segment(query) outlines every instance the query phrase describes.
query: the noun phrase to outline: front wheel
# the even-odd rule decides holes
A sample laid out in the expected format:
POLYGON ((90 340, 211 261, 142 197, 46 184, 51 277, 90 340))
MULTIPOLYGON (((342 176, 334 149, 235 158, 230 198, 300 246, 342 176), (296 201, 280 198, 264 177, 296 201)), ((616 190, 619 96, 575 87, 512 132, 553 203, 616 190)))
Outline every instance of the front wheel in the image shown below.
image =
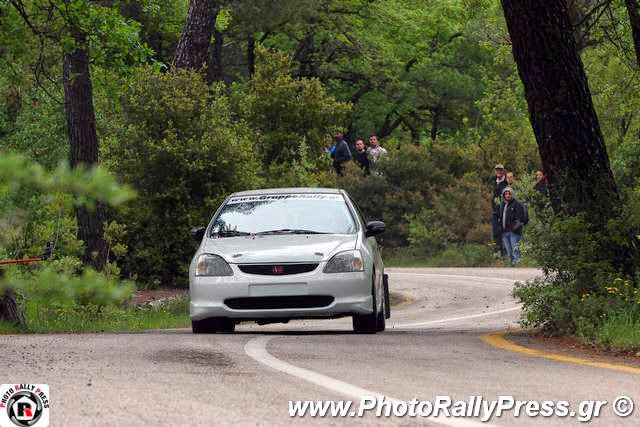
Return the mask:
MULTIPOLYGON (((378 312, 375 285, 375 275, 372 284, 372 294, 374 311, 372 313, 364 315, 353 315, 352 321, 354 332, 361 334, 374 334, 377 332, 381 332, 385 330, 385 311, 378 312)), ((385 302, 383 300, 383 306, 386 306, 385 302)))
POLYGON ((383 274, 383 282, 385 298, 385 319, 389 319, 391 316, 390 298, 389 293, 389 287, 388 276, 387 274, 383 274))
POLYGON ((231 319, 227 318, 217 317, 198 320, 192 320, 192 330, 194 334, 228 333, 233 333, 235 328, 235 323, 231 319))
POLYGON ((386 326, 386 308, 388 304, 388 299, 387 301, 386 295, 383 294, 383 310, 377 313, 376 332, 382 332, 385 330, 386 326))
POLYGON ((353 328, 355 333, 364 334, 373 334, 379 331, 378 322, 378 316, 376 312, 365 315, 354 315, 352 319, 353 328))

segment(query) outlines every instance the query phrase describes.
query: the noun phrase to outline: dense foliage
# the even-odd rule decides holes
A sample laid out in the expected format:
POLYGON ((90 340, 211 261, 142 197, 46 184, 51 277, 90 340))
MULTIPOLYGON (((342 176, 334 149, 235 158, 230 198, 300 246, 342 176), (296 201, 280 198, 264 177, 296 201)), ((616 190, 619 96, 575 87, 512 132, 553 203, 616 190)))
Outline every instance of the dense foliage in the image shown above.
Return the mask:
POLYGON ((386 249, 412 246, 416 255, 432 255, 452 245, 461 245, 465 243, 485 243, 491 232, 486 219, 490 217, 490 205, 483 178, 473 171, 472 159, 459 148, 438 144, 427 151, 420 147, 407 146, 397 150, 392 150, 388 157, 381 160, 376 166, 375 174, 364 176, 355 166, 340 184, 350 192, 370 218, 380 218, 386 220, 388 232, 382 238, 386 249))
POLYGON ((185 276, 186 263, 193 250, 193 243, 188 231, 195 225, 206 224, 207 218, 230 192, 261 186, 257 175, 258 163, 253 151, 251 131, 243 121, 233 121, 229 98, 217 87, 209 88, 199 73, 186 71, 166 74, 149 66, 125 81, 127 90, 120 100, 118 119, 112 123, 102 148, 105 164, 124 181, 131 183, 139 194, 138 198, 114 214, 118 222, 126 227, 125 241, 129 251, 121 262, 127 273, 146 281, 160 281, 171 282, 175 276, 185 276))
MULTIPOLYGON (((101 168, 88 169, 78 168, 71 170, 63 163, 52 171, 46 171, 42 166, 19 155, 7 155, 0 159, 0 253, 1 259, 40 256, 48 241, 52 258, 44 269, 34 268, 29 264, 22 268, 13 267, 0 272, 0 299, 12 298, 15 292, 20 301, 29 301, 32 305, 58 309, 66 307, 84 307, 91 305, 98 307, 112 306, 123 302, 131 296, 133 284, 119 280, 117 266, 109 264, 102 273, 88 268, 84 269, 78 257, 83 244, 77 240, 75 224, 72 213, 74 208, 83 207, 94 209, 98 201, 109 203, 113 206, 118 206, 130 200, 135 195, 129 188, 119 186, 110 174, 101 168)), ((0 319, 5 320, 5 312, 0 319)))

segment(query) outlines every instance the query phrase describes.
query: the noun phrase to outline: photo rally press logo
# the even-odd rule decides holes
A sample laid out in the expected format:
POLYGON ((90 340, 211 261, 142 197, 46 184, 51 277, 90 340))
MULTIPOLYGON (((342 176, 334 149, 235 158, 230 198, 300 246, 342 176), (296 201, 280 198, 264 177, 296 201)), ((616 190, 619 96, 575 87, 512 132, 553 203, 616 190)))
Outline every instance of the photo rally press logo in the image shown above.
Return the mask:
POLYGON ((47 427, 49 424, 49 387, 45 384, 4 384, 0 386, 0 427, 47 427))

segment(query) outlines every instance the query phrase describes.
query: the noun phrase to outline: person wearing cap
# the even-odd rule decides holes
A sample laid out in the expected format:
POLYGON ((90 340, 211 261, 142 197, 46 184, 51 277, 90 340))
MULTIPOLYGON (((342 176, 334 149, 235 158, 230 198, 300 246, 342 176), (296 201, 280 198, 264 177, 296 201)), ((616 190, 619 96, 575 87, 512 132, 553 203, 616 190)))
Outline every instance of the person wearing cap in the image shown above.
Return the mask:
POLYGON ((494 205, 499 205, 501 202, 501 198, 502 192, 507 185, 505 169, 504 165, 500 164, 497 164, 494 169, 495 171, 495 176, 494 199, 494 205))
POLYGON ((500 225, 498 220, 502 191, 507 185, 504 166, 501 164, 497 164, 494 169, 495 173, 494 189, 492 201, 492 233, 497 250, 499 251, 501 256, 505 256, 505 253, 502 242, 500 225))
POLYGON ((503 189, 502 196, 503 202, 499 209, 499 222, 501 230, 503 247, 510 262, 512 267, 518 263, 520 256, 519 245, 524 228, 528 221, 526 211, 524 207, 520 202, 516 200, 514 190, 508 186, 503 189))

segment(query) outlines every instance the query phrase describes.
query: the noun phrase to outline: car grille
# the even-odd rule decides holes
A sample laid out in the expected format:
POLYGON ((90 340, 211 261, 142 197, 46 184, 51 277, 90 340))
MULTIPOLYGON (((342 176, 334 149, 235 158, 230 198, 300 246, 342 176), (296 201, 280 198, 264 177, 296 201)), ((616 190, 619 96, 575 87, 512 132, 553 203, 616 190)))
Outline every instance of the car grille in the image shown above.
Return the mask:
POLYGON ((224 301, 225 304, 232 309, 241 310, 270 309, 290 309, 313 308, 319 308, 329 306, 334 300, 333 296, 311 295, 305 295, 303 296, 280 296, 258 297, 251 297, 231 298, 224 301))
POLYGON ((250 264, 238 265, 239 269, 244 273, 258 275, 288 275, 305 273, 313 271, 318 267, 319 263, 310 263, 308 264, 250 264))

